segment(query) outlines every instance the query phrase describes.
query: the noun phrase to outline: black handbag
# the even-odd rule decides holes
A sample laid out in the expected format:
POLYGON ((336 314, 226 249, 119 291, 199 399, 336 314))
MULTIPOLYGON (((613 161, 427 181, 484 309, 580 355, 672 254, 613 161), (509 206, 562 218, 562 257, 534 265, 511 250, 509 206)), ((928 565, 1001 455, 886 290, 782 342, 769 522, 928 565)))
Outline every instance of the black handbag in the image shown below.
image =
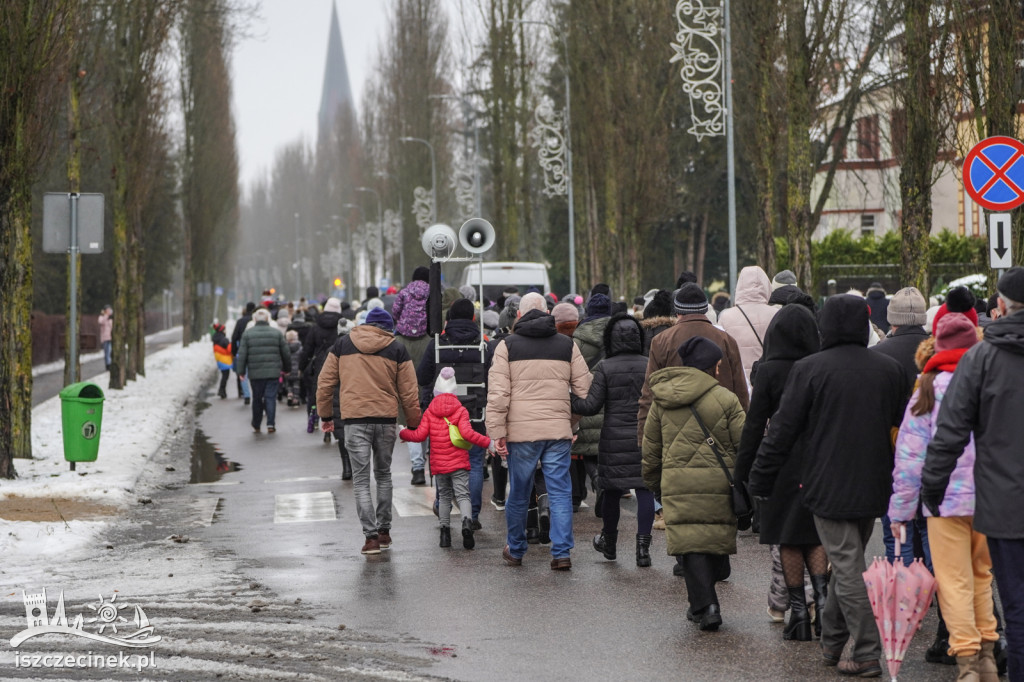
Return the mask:
POLYGON ((735 482, 718 448, 715 440, 703 422, 693 405, 690 408, 705 437, 705 441, 712 449, 729 483, 731 494, 731 505, 733 512, 737 519, 737 526, 739 530, 746 530, 751 527, 754 512, 750 497, 745 484, 735 482))

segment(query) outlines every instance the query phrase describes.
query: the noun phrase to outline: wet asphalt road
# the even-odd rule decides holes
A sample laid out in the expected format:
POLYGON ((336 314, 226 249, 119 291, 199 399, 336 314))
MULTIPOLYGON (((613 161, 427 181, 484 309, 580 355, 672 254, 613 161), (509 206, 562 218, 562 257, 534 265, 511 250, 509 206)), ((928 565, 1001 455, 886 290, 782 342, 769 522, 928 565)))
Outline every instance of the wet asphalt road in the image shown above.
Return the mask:
MULTIPOLYGON (((825 680, 842 678, 834 669, 822 667, 816 644, 782 641, 782 626, 769 623, 765 610, 770 557, 749 532, 741 534, 730 580, 718 586, 725 625, 716 633, 703 633, 685 619, 686 601, 683 580, 672 575, 673 558, 665 554, 664 534, 655 530, 653 568, 636 568, 632 544, 635 516, 630 499, 620 522, 619 560, 608 563, 588 545, 601 523, 588 508, 573 517, 576 540, 571 573, 551 572, 547 546, 532 545, 521 568, 506 567, 501 559, 505 528, 503 514, 485 503, 475 550, 463 550, 456 532, 452 549, 439 549, 436 518, 430 513, 431 489, 411 487, 406 447, 398 444, 393 464, 396 504, 392 549, 377 556, 360 555, 362 540, 350 483, 340 481, 340 461, 335 444, 325 445, 320 434, 306 434, 305 410, 279 407, 276 434, 252 434, 249 409, 239 399, 213 400, 197 422, 212 442, 241 467, 202 491, 220 500, 214 523, 198 533, 205 541, 245 562, 248 571, 286 600, 298 599, 324 606, 349 626, 379 637, 439 643, 426 652, 435 660, 425 673, 462 680, 667 679, 706 680, 825 680), (327 492, 328 520, 275 523, 275 496, 327 492)), ((900 680, 954 680, 955 668, 925 664, 922 656, 935 630, 934 610, 911 646, 900 680)), ((881 553, 880 525, 870 551, 881 553)), ((484 487, 485 501, 491 494, 490 480, 484 487)))
MULTIPOLYGON (((63 379, 63 368, 33 377, 32 403, 33 407, 57 395, 64 386, 63 379)), ((149 355, 169 346, 180 344, 181 340, 181 327, 175 327, 147 337, 146 354, 149 355)), ((103 357, 81 364, 81 376, 85 381, 106 373, 103 357)), ((107 383, 107 377, 103 375, 101 383, 105 391, 107 383)))

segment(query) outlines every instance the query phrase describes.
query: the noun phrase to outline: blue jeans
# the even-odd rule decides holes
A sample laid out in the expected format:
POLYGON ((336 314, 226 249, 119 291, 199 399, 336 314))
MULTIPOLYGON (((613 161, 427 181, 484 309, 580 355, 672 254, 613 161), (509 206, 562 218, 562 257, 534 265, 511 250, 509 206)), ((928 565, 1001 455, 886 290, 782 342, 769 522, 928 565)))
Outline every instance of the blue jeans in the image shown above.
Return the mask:
POLYGON ((255 430, 261 426, 264 409, 266 411, 268 427, 275 426, 277 395, 279 382, 277 378, 271 379, 249 379, 253 396, 251 405, 252 409, 252 425, 255 430))
POLYGON ((112 357, 112 342, 108 340, 102 342, 102 347, 104 355, 105 364, 108 369, 111 363, 112 357))
MULTIPOLYGON (((901 558, 904 565, 908 566, 917 558, 923 558, 928 570, 933 572, 930 549, 927 532, 927 525, 925 519, 919 516, 906 524, 906 542, 901 544, 901 558)), ((891 531, 891 522, 889 517, 885 516, 882 520, 883 538, 887 560, 892 564, 895 560, 895 539, 891 531)))
POLYGON ((422 471, 425 467, 425 458, 423 452, 423 443, 407 442, 411 464, 411 469, 414 471, 422 471))
POLYGON ((546 440, 532 442, 508 443, 509 454, 507 460, 510 482, 510 488, 506 504, 507 542, 511 556, 519 558, 527 552, 526 529, 529 499, 534 483, 534 477, 539 460, 547 487, 550 515, 551 554, 553 558, 567 558, 574 545, 572 529, 572 486, 570 476, 570 440, 546 440))
POLYGON ((482 493, 484 478, 485 456, 485 449, 475 445, 468 451, 471 467, 469 475, 469 487, 472 512, 472 517, 474 520, 478 518, 481 508, 482 500, 482 493))

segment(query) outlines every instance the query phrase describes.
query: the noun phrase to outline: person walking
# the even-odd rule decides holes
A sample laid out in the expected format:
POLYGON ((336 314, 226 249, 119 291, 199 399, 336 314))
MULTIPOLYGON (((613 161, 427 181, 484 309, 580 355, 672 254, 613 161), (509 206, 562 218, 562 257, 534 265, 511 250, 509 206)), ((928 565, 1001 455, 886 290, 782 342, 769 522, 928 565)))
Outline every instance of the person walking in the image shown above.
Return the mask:
MULTIPOLYGON (((306 384, 307 406, 307 432, 312 433, 316 428, 318 420, 316 401, 316 393, 318 377, 331 349, 337 341, 342 331, 348 328, 348 323, 342 314, 341 300, 332 296, 325 302, 323 312, 317 315, 315 325, 311 328, 303 345, 300 364, 302 380, 306 384)), ((323 434, 325 444, 329 444, 332 433, 336 441, 343 467, 342 480, 351 480, 352 474, 351 461, 345 444, 344 427, 339 424, 332 432, 323 434)), ((335 414, 338 415, 339 403, 337 394, 334 401, 335 414)))
POLYGON ((718 317, 718 325, 734 338, 739 348, 745 378, 749 387, 751 370, 755 362, 762 357, 764 350, 763 340, 769 324, 779 309, 769 304, 771 293, 771 282, 764 270, 757 266, 749 266, 742 269, 738 277, 733 306, 722 311, 718 317))
MULTIPOLYGON (((603 421, 603 412, 598 412, 580 419, 577 437, 571 446, 574 511, 587 496, 586 486, 588 478, 596 497, 594 509, 596 515, 600 516, 602 512, 602 496, 598 482, 598 467, 597 463, 600 437, 603 421)), ((611 317, 611 301, 609 296, 603 293, 593 293, 585 306, 586 316, 581 320, 573 334, 573 341, 578 347, 591 373, 605 355, 604 334, 611 317)), ((607 291, 607 285, 597 284, 592 291, 607 291)))
POLYGON ((270 324, 270 313, 265 309, 258 309, 253 314, 253 326, 242 334, 237 362, 238 368, 243 377, 249 380, 252 392, 252 419, 251 424, 255 433, 260 433, 264 410, 266 411, 268 433, 274 433, 276 429, 275 423, 277 395, 281 373, 290 371, 291 363, 291 354, 284 335, 277 327, 270 324))
POLYGON ((986 536, 994 574, 1003 606, 1006 625, 1009 680, 1024 680, 1024 517, 1013 512, 1024 497, 1024 468, 1021 457, 1021 445, 1024 441, 1024 421, 1020 417, 1020 407, 1024 402, 1024 268, 1018 266, 1007 270, 997 282, 1000 317, 984 329, 984 341, 971 348, 960 360, 942 400, 935 433, 928 446, 921 479, 921 503, 935 516, 941 516, 946 495, 956 495, 954 472, 973 434, 975 441, 974 481, 976 490, 973 530, 986 536))
POLYGON ((520 300, 514 331, 496 346, 489 377, 486 425, 498 455, 506 459, 509 471, 510 488, 506 505, 507 541, 502 557, 508 566, 520 566, 528 547, 526 539, 527 506, 538 462, 542 468, 549 498, 552 570, 571 570, 570 552, 573 547, 571 484, 569 472, 573 427, 569 392, 586 399, 592 378, 578 347, 569 338, 557 333, 554 318, 548 313, 545 299, 539 294, 529 293, 520 300))
POLYGON ((375 308, 368 313, 365 322, 337 340, 329 353, 319 374, 316 396, 322 431, 329 434, 335 430, 334 394, 339 391, 339 420, 344 426, 345 445, 352 465, 354 497, 365 541, 361 550, 362 554, 376 554, 391 547, 392 507, 392 455, 397 436, 397 418, 401 407, 411 428, 417 428, 421 418, 415 371, 407 350, 395 337, 393 319, 383 308, 375 308), (376 484, 377 501, 374 505, 370 489, 371 466, 376 484))
POLYGON ((248 381, 239 370, 237 363, 237 356, 240 348, 241 336, 248 327, 252 319, 252 315, 256 309, 256 304, 251 301, 246 303, 243 314, 236 320, 231 338, 231 350, 233 357, 233 368, 236 374, 236 380, 237 396, 244 399, 244 404, 249 406, 251 399, 251 387, 248 381))
POLYGON ((697 623, 701 630, 716 631, 723 622, 714 583, 729 571, 729 555, 736 553, 737 520, 731 506, 730 483, 724 470, 733 468, 744 422, 744 411, 736 395, 721 385, 716 376, 722 365, 724 355, 717 343, 705 337, 697 336, 686 339, 677 350, 682 367, 665 367, 648 377, 653 401, 644 429, 642 474, 647 488, 659 495, 665 508, 667 553, 676 556, 683 570, 689 604, 686 618, 697 623))
MULTIPOLYGON (((396 296, 392 305, 392 310, 397 338, 405 347, 415 367, 419 366, 430 338, 428 333, 427 302, 430 290, 429 283, 429 268, 419 265, 413 272, 412 279, 396 296)), ((412 485, 419 486, 426 485, 425 469, 426 461, 423 444, 410 442, 408 448, 411 466, 412 485)))
POLYGON ((220 399, 227 399, 226 387, 233 364, 233 359, 231 349, 231 344, 225 333, 225 325, 216 322, 213 326, 214 333, 212 337, 213 351, 217 367, 221 374, 221 378, 217 394, 220 399))
POLYGON ((886 292, 881 283, 877 282, 873 282, 869 287, 865 297, 870 309, 870 317, 871 323, 880 329, 884 334, 888 334, 892 323, 888 321, 888 317, 887 310, 890 303, 887 297, 886 292))
POLYGON ((927 317, 927 302, 921 292, 915 287, 907 287, 896 292, 888 302, 886 315, 890 330, 887 336, 878 344, 872 348, 873 352, 884 354, 900 362, 904 368, 911 386, 916 380, 919 370, 915 359, 918 348, 929 335, 924 327, 927 317))
POLYGON ((647 373, 638 409, 638 443, 642 443, 645 421, 653 400, 649 379, 654 372, 667 367, 682 366, 677 350, 687 340, 696 336, 702 336, 715 342, 723 352, 722 365, 716 375, 722 386, 735 393, 745 411, 749 403, 748 391, 739 349, 735 340, 725 332, 715 327, 706 316, 709 305, 706 295, 697 284, 688 282, 675 292, 673 303, 676 320, 674 325, 654 337, 650 345, 647 373))
MULTIPOLYGON (((993 607, 991 561, 985 536, 973 529, 975 500, 974 479, 975 448, 973 438, 967 444, 951 476, 952 488, 940 507, 940 517, 925 509, 923 513, 927 520, 932 567, 936 578, 939 600, 947 631, 948 655, 955 657, 960 670, 959 679, 997 682, 999 675, 993 650, 999 638, 993 607)), ((908 407, 897 438, 893 488, 888 514, 894 537, 905 537, 906 528, 919 514, 921 477, 928 445, 937 429, 940 407, 958 363, 965 353, 979 341, 974 323, 961 313, 951 313, 940 319, 931 352, 922 353, 922 375, 908 407)))
MULTIPOLYGON (((468 412, 472 428, 480 435, 487 434, 484 418, 487 402, 487 380, 493 356, 494 344, 481 337, 473 303, 467 299, 459 299, 452 305, 445 328, 436 341, 431 338, 417 368, 417 379, 420 387, 421 407, 430 402, 426 399, 432 386, 436 388, 436 383, 441 372, 446 367, 453 368, 456 383, 467 388, 457 397, 468 412), (451 348, 460 345, 464 348, 451 348)), ((475 445, 468 452, 468 460, 471 465, 468 482, 474 531, 480 529, 479 517, 482 501, 486 448, 475 445)), ((499 499, 504 499, 504 483, 503 479, 499 499)), ((496 480, 494 492, 497 496, 498 484, 496 480)))
POLYGON ((880 675, 881 642, 864 582, 865 550, 877 519, 885 514, 890 494, 893 457, 891 430, 900 424, 910 391, 905 372, 896 360, 868 350, 869 314, 865 300, 857 296, 841 295, 830 297, 820 313, 821 351, 797 361, 790 370, 783 399, 757 452, 760 490, 775 489, 775 482, 792 453, 804 453, 800 476, 804 503, 814 516, 815 525, 833 570, 823 611, 821 645, 825 665, 838 665, 840 673, 864 677, 880 675), (854 641, 852 658, 840 660, 851 635, 854 641))
POLYGON ((642 472, 642 456, 635 438, 638 401, 642 390, 647 363, 643 353, 644 332, 638 320, 626 314, 613 316, 605 327, 603 341, 605 358, 596 365, 589 393, 585 399, 572 395, 572 413, 585 416, 604 412, 598 451, 598 486, 602 493, 602 532, 595 538, 592 546, 608 560, 616 560, 620 499, 631 489, 635 490, 637 503, 636 566, 651 567, 650 547, 652 539, 651 531, 654 519, 654 494, 645 487, 642 472))
POLYGON ((471 549, 475 548, 474 525, 470 495, 471 464, 467 445, 485 450, 490 448, 491 440, 485 435, 476 431, 470 421, 469 413, 455 394, 458 389, 455 371, 452 367, 444 367, 440 371, 433 390, 434 396, 416 429, 403 429, 398 436, 406 442, 422 442, 429 436, 433 443, 431 454, 431 473, 437 482, 438 510, 440 529, 440 548, 451 548, 450 518, 453 496, 458 505, 462 519, 463 548, 471 549), (463 443, 457 443, 452 437, 451 426, 455 426, 463 443))
POLYGON ((99 341, 103 351, 106 371, 109 371, 112 359, 112 318, 113 310, 111 305, 107 304, 103 308, 98 318, 99 328, 99 341))
MULTIPOLYGON (((759 508, 760 523, 759 534, 760 543, 778 547, 783 583, 786 589, 790 618, 783 632, 784 640, 810 641, 812 637, 810 615, 805 592, 805 568, 811 577, 816 615, 815 626, 820 637, 822 611, 827 591, 827 559, 816 530, 812 513, 804 506, 801 496, 801 475, 805 442, 801 440, 776 477, 773 488, 765 485, 756 455, 769 421, 778 409, 785 396, 784 390, 788 377, 796 361, 820 351, 820 339, 818 327, 812 314, 801 305, 786 305, 775 315, 764 336, 765 352, 752 371, 753 390, 737 458, 734 479, 739 482, 750 482, 750 493, 767 499, 759 508)), ((779 611, 778 606, 770 596, 769 611, 779 611)))

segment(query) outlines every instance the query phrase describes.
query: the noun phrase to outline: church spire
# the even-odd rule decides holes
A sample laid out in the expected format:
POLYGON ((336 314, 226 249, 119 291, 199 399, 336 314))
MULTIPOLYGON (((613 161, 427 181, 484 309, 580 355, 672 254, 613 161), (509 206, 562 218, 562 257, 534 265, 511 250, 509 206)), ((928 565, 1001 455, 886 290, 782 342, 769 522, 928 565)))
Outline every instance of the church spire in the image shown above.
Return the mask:
POLYGON ((324 140, 333 127, 339 111, 344 107, 354 107, 341 35, 336 3, 332 1, 332 8, 327 55, 319 115, 318 140, 324 140))

